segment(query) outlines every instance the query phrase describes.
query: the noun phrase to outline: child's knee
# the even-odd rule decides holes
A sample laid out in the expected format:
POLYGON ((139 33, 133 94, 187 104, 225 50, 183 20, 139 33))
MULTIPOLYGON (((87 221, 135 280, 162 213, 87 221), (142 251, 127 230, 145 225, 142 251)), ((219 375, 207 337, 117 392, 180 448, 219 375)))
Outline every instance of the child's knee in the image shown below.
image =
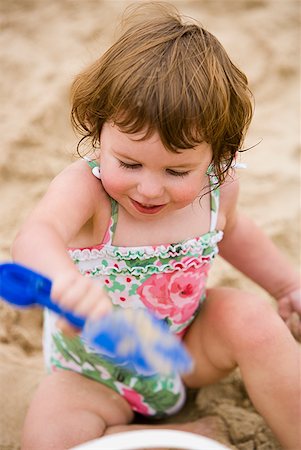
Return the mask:
POLYGON ((275 337, 275 331, 282 326, 281 320, 269 302, 251 294, 232 289, 213 289, 209 292, 208 305, 208 310, 212 309, 209 314, 211 322, 215 324, 216 331, 220 333, 222 338, 226 339, 233 348, 240 347, 238 348, 247 347, 251 350, 268 342, 271 342, 275 337))

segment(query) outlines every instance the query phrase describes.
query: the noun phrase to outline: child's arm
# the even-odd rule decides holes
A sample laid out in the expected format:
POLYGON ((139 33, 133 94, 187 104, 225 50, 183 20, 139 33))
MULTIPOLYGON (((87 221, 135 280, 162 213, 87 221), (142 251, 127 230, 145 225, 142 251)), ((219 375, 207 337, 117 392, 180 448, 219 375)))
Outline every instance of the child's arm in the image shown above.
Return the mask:
POLYGON ((90 279, 83 277, 78 271, 67 252, 67 246, 78 234, 85 224, 93 221, 97 207, 103 200, 104 210, 107 202, 106 196, 102 192, 101 183, 91 175, 89 168, 82 160, 66 169, 52 181, 47 192, 26 221, 13 243, 12 254, 15 261, 35 269, 53 280, 52 298, 66 308, 80 314, 92 317, 100 317, 110 306, 110 302, 101 287, 90 279))
POLYGON ((237 213, 236 207, 238 194, 238 182, 235 180, 226 184, 220 199, 225 201, 226 206, 225 215, 226 220, 224 231, 224 238, 220 244, 220 255, 230 263, 266 290, 278 301, 279 313, 288 324, 297 337, 301 336, 300 316, 301 312, 300 283, 300 278, 290 263, 263 231, 250 219, 244 215, 237 213), (292 313, 295 313, 292 321, 292 313), (296 325, 296 313, 298 318, 296 325))

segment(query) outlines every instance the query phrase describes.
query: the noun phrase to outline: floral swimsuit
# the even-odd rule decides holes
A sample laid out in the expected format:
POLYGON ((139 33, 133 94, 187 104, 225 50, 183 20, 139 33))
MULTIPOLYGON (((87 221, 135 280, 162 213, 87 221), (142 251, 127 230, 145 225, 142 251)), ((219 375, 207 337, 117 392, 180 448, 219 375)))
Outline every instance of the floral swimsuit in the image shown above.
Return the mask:
MULTIPOLYGON (((115 307, 128 308, 148 308, 160 319, 165 320, 172 332, 182 337, 196 316, 205 297, 206 282, 211 262, 218 252, 217 244, 224 234, 216 229, 219 201, 219 189, 213 188, 217 181, 215 175, 208 171, 211 188, 211 216, 210 231, 203 235, 175 243, 150 246, 126 247, 113 245, 114 234, 118 219, 118 204, 111 198, 112 212, 110 222, 102 244, 86 248, 69 248, 69 255, 83 275, 97 279, 101 284, 105 285, 115 307)), ((148 416, 160 417, 178 412, 185 400, 185 388, 178 373, 167 376, 156 374, 147 376, 128 370, 98 353, 78 336, 70 338, 64 335, 57 329, 55 324, 57 317, 53 312, 45 310, 44 345, 46 364, 49 371, 64 369, 74 371, 99 382, 119 393, 127 400, 133 411, 148 416)), ((89 162, 94 175, 99 176, 99 169, 94 162, 89 162)))

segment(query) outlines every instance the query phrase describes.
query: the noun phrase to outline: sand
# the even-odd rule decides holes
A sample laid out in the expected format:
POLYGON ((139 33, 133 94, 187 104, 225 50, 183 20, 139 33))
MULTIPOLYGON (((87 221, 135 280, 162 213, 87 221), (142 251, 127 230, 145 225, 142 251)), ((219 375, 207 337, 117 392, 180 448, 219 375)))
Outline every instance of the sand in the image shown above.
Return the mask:
MULTIPOLYGON (((127 1, 118 0, 0 0, 1 18, 0 53, 1 75, 1 151, 0 155, 1 189, 0 261, 10 259, 10 246, 21 223, 46 188, 51 178, 73 160, 77 140, 70 127, 69 116, 68 90, 73 76, 99 54, 110 44, 116 22, 127 1)), ((241 172, 241 208, 260 224, 297 267, 299 263, 299 127, 299 66, 300 46, 299 22, 300 2, 290 0, 185 0, 172 2, 185 13, 198 19, 220 39, 234 60, 248 75, 256 100, 255 116, 245 146, 256 146, 243 155, 243 162, 248 163, 248 169, 241 172)), ((26 409, 35 388, 43 375, 41 344, 42 323, 40 311, 15 311, 1 301, 0 306, 0 450, 19 450, 20 432, 26 409)), ((193 418, 211 416, 221 428, 220 439, 232 448, 244 450, 258 449, 262 450, 279 448, 271 432, 251 405, 238 371, 225 381, 191 394, 189 404, 175 420, 183 421, 193 418)), ((249 289, 262 295, 269 300, 266 294, 223 261, 217 261, 210 282, 249 289)))

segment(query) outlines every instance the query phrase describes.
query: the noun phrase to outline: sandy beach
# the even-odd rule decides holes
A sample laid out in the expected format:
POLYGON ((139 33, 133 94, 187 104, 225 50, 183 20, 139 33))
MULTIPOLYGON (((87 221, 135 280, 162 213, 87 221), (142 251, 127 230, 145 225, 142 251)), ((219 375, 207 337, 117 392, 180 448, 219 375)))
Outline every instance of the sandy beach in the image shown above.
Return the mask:
MULTIPOLYGON (((1 31, 0 35, 1 95, 0 210, 0 261, 10 260, 10 246, 19 227, 36 202, 45 191, 50 180, 75 158, 77 139, 71 128, 69 117, 69 88, 74 76, 108 47, 113 39, 115 27, 125 6, 133 2, 120 0, 0 0, 1 31)), ((255 99, 255 116, 244 147, 254 147, 241 155, 241 160, 248 168, 240 172, 241 184, 240 205, 271 237, 296 266, 300 266, 300 200, 299 131, 300 97, 300 2, 292 0, 171 0, 182 12, 197 19, 223 43, 233 60, 248 76, 255 99)), ((41 346, 42 328, 41 312, 36 310, 18 311, 0 301, 0 450, 18 450, 20 446, 20 434, 26 410, 33 392, 44 374, 41 346)), ((239 374, 235 372, 231 377, 215 385, 190 393, 189 401, 184 410, 174 418, 178 421, 210 416, 220 429, 218 439, 230 448, 244 450, 275 450, 280 448, 270 431, 251 404, 239 374)), ((222 260, 218 260, 211 275, 210 284, 234 286, 257 292, 267 301, 271 301, 267 294, 222 260)))

